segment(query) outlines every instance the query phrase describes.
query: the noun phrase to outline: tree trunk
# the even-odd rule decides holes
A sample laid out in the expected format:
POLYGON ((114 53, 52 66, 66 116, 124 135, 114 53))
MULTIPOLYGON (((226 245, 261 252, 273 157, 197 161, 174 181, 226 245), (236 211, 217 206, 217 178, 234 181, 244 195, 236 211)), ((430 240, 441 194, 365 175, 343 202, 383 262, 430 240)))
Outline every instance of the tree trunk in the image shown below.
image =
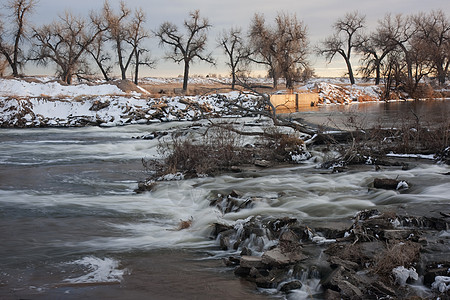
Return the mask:
POLYGON ((63 72, 63 81, 67 83, 69 85, 71 85, 72 81, 72 72, 70 69, 63 72))
POLYGON ((446 73, 443 68, 442 65, 438 64, 436 65, 438 81, 440 85, 441 85, 445 84, 446 74, 446 73))
POLYGON ((138 85, 138 81, 139 65, 139 52, 137 51, 135 51, 135 61, 136 59, 135 64, 136 62, 135 67, 135 75, 134 82, 137 86, 138 85))
POLYGON ((106 71, 103 67, 103 66, 99 60, 94 57, 94 59, 96 62, 105 80, 106 81, 110 81, 110 79, 106 71))
POLYGON ((379 60, 376 60, 376 73, 375 84, 378 85, 380 84, 381 70, 380 71, 381 67, 381 64, 379 60))
POLYGON ((116 40, 117 53, 118 57, 119 67, 120 67, 122 80, 125 80, 126 78, 126 69, 123 63, 122 51, 121 42, 121 41, 116 40))
POLYGON ((18 74, 17 65, 14 64, 13 61, 10 56, 6 50, 3 50, 1 53, 4 55, 7 61, 10 66, 14 77, 18 77, 18 74))
POLYGON ((345 57, 345 61, 347 66, 350 82, 352 85, 355 84, 355 81, 353 72, 350 60, 349 59, 345 57))
POLYGON ((291 77, 292 76, 285 76, 286 84, 286 88, 289 89, 293 89, 293 81, 291 77))
POLYGON ((235 90, 236 80, 236 73, 235 68, 232 68, 232 80, 231 89, 234 90, 235 90))
POLYGON ((18 68, 17 69, 17 64, 14 64, 14 62, 11 66, 12 72, 13 77, 19 77, 18 68))
POLYGON ((184 70, 183 85, 183 91, 186 92, 187 90, 189 75, 189 62, 185 60, 184 70))

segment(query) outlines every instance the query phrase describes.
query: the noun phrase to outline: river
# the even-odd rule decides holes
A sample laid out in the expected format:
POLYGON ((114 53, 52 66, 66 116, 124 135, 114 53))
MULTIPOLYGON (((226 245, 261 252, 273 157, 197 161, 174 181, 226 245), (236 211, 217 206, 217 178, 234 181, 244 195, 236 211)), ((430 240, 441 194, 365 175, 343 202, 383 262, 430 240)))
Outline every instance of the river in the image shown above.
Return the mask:
MULTIPOLYGON (((220 260, 229 254, 219 250, 217 242, 210 237, 213 222, 231 224, 255 215, 280 217, 289 216, 297 218, 306 224, 330 222, 337 219, 348 219, 361 209, 383 206, 419 207, 434 213, 449 203, 450 182, 445 173, 450 171, 449 166, 413 160, 414 167, 408 170, 384 169, 382 175, 388 177, 399 177, 408 181, 411 186, 407 192, 368 190, 368 185, 380 173, 369 167, 338 174, 317 168, 317 162, 323 159, 323 153, 313 152, 313 158, 300 164, 287 167, 179 181, 161 182, 153 192, 136 194, 137 181, 145 179, 147 174, 141 163, 141 159, 156 156, 158 141, 132 138, 152 132, 187 126, 189 122, 179 123, 173 122, 148 125, 134 125, 110 128, 91 127, 73 128, 0 129, 0 299, 150 299, 264 299, 285 297, 277 293, 256 290, 252 285, 236 278, 231 268, 225 267, 220 260), (252 208, 224 215, 208 204, 211 195, 229 192, 234 189, 262 199, 252 208), (191 219, 193 225, 187 230, 176 230, 179 221, 191 219)), ((325 117, 324 111, 303 113, 305 117, 325 117)), ((294 299, 311 295, 311 291, 286 297, 294 299)))

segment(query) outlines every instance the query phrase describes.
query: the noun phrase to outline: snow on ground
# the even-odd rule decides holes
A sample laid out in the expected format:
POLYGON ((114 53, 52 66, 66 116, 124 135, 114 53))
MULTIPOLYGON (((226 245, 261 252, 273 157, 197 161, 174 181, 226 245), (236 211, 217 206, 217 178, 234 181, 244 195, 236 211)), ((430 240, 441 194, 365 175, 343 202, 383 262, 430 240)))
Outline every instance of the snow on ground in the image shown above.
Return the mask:
POLYGON ((103 84, 90 86, 86 84, 65 86, 67 85, 62 85, 58 82, 28 82, 23 80, 7 79, 0 79, 0 97, 61 97, 63 96, 76 97, 84 95, 124 95, 125 93, 116 86, 109 84, 103 84))
MULTIPOLYGON (((109 126, 160 121, 187 120, 197 120, 206 116, 235 115, 239 116, 248 115, 229 103, 237 102, 242 107, 253 109, 258 105, 258 97, 250 95, 243 95, 238 92, 233 92, 200 96, 181 96, 154 98, 150 98, 146 90, 140 89, 141 92, 126 93, 113 84, 102 84, 92 85, 82 84, 67 86, 47 79, 33 80, 0 79, 0 127, 71 126, 96 125, 109 126)), ((304 91, 314 91, 319 93, 319 101, 323 103, 350 103, 356 101, 379 100, 377 87, 365 84, 350 86, 340 79, 314 79, 300 89, 304 91)), ((181 83, 182 78, 143 78, 142 83, 168 83, 172 82, 181 83)), ((189 83, 199 83, 210 84, 224 79, 193 77, 189 83)), ((267 85, 271 84, 266 78, 252 79, 252 82, 267 85)))
POLYGON ((124 93, 114 85, 105 84, 94 86, 82 85, 65 86, 55 82, 43 83, 0 79, 0 127, 76 126, 90 125, 111 126, 140 123, 182 120, 197 120, 207 116, 234 115, 248 115, 244 112, 239 112, 234 106, 230 106, 230 102, 237 102, 244 107, 255 107, 257 103, 257 98, 253 96, 243 96, 235 92, 202 96, 182 96, 155 98, 150 98, 144 89, 141 94, 135 92, 128 94, 124 93))

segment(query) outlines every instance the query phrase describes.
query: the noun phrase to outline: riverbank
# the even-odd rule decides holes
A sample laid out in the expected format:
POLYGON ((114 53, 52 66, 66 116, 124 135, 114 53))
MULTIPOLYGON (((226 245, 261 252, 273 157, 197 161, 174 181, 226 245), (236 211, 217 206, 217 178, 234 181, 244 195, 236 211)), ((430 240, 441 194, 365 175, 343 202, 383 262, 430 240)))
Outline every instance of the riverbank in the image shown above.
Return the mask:
MULTIPOLYGON (((0 79, 0 127, 13 127, 17 128, 32 127, 73 127, 90 125, 99 126, 114 126, 132 124, 148 124, 154 122, 195 120, 220 116, 245 116, 252 115, 252 109, 263 109, 264 104, 260 100, 258 95, 247 91, 230 91, 226 80, 210 79, 194 79, 192 84, 197 86, 195 95, 189 96, 177 94, 165 86, 169 85, 173 87, 175 83, 167 79, 144 79, 141 87, 137 86, 130 82, 116 81, 108 83, 82 84, 68 86, 48 78, 29 78, 24 80, 10 79, 0 79), (154 93, 158 88, 161 93, 154 93)), ((319 105, 339 105, 371 101, 380 102, 380 88, 369 84, 362 83, 358 85, 348 86, 335 79, 315 79, 306 84, 298 87, 294 91, 301 92, 313 91, 318 93, 319 105)), ((258 86, 269 83, 261 79, 251 81, 258 86)), ((278 92, 266 87, 260 91, 271 93, 278 92)))

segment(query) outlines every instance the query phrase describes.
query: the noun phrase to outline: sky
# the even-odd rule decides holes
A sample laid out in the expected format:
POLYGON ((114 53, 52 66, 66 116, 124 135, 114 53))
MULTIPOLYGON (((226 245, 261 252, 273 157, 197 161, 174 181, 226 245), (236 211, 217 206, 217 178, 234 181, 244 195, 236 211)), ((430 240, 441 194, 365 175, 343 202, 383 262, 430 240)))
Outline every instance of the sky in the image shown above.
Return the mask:
MULTIPOLYGON (((217 47, 217 36, 224 30, 234 27, 240 27, 246 32, 254 13, 262 13, 266 18, 268 24, 272 24, 277 13, 282 12, 295 13, 298 19, 304 22, 307 27, 310 45, 315 46, 332 33, 332 25, 337 19, 342 17, 348 12, 356 11, 366 16, 367 31, 375 29, 378 20, 382 19, 386 13, 407 15, 441 9, 450 17, 450 1, 446 0, 313 0, 232 0, 225 1, 207 0, 125 0, 126 5, 132 9, 142 7, 147 15, 146 29, 155 31, 162 22, 169 21, 181 27, 183 22, 191 11, 200 10, 200 15, 207 18, 213 26, 208 35, 209 50, 217 60, 217 66, 213 67, 204 63, 197 63, 191 66, 191 75, 221 74, 225 75, 229 72, 225 64, 225 58, 221 49, 217 47)), ((54 0, 38 0, 38 4, 30 20, 33 25, 40 25, 49 23, 66 10, 86 17, 91 10, 99 11, 102 7, 105 0, 76 0, 72 1, 54 0)), ((164 59, 164 49, 160 47, 157 38, 151 38, 147 43, 147 47, 151 49, 152 57, 157 60, 156 69, 142 69, 141 74, 147 76, 175 77, 183 73, 183 66, 164 59)), ((341 76, 345 74, 345 65, 341 57, 337 57, 330 65, 322 58, 311 55, 310 61, 318 76, 341 76)), ((119 0, 109 0, 113 7, 118 8, 119 0)), ((31 72, 42 73, 46 71, 33 68, 31 72)), ((255 73, 263 73, 262 69, 255 68, 255 73)), ((352 63, 357 65, 357 60, 352 63)))

